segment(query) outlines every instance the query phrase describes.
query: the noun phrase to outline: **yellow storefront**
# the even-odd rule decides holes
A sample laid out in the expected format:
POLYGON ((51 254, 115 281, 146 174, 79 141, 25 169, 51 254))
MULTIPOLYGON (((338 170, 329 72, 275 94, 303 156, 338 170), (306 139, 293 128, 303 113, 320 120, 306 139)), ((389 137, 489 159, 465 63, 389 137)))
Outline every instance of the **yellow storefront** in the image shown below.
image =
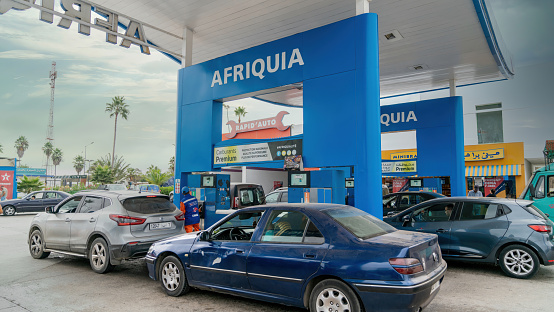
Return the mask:
MULTIPOLYGON (((506 187, 512 196, 516 196, 523 191, 525 184, 524 159, 524 147, 523 142, 516 142, 514 143, 503 143, 491 144, 469 145, 465 145, 465 164, 466 186, 468 190, 472 188, 475 183, 480 186, 480 190, 486 195, 489 193, 491 188, 497 191, 496 196, 501 197, 506 197, 506 187)), ((382 160, 400 160, 417 159, 417 149, 404 149, 402 150, 394 150, 382 151, 382 160)))

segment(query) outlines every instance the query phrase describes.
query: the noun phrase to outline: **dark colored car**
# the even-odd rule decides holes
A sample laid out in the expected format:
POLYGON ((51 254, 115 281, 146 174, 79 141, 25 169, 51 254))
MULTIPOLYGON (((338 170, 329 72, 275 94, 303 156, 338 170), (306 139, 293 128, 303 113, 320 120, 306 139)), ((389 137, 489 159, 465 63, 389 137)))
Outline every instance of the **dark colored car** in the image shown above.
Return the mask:
POLYGON ((46 206, 52 206, 56 205, 64 199, 70 196, 68 193, 60 191, 38 191, 30 193, 21 199, 16 199, 8 200, 0 202, 4 215, 8 216, 12 216, 16 213, 31 212, 44 212, 46 206))
POLYGON ((48 257, 51 252, 66 254, 88 258, 92 269, 97 273, 106 273, 123 260, 144 257, 150 246, 155 241, 182 233, 184 233, 184 214, 170 201, 168 196, 155 193, 139 193, 127 190, 121 191, 113 191, 98 190, 80 192, 73 195, 54 207, 46 207, 46 213, 37 214, 30 225, 28 240, 30 255, 37 260, 48 257))
POLYGON ((539 210, 530 201, 499 198, 487 198, 448 197, 426 201, 394 216, 386 217, 383 220, 399 229, 437 234, 443 255, 447 259, 462 260, 498 264, 507 276, 519 278, 530 278, 538 271, 540 264, 547 265, 554 265, 553 223, 539 210))
POLYGON ((245 297, 299 307, 308 308, 312 311, 417 311, 428 305, 437 294, 446 269, 446 262, 442 259, 436 235, 397 230, 391 226, 358 209, 348 206, 332 204, 270 204, 238 210, 205 231, 177 236, 154 243, 147 254, 146 259, 150 277, 158 281, 169 296, 178 296, 185 293, 192 287, 233 294, 245 297))
POLYGON ((383 216, 393 215, 415 205, 431 199, 440 198, 445 196, 439 193, 432 192, 416 191, 409 191, 407 192, 399 192, 390 194, 383 196, 383 216))
POLYGON ((288 203, 288 187, 282 187, 273 191, 266 195, 265 200, 267 204, 276 203, 288 203))

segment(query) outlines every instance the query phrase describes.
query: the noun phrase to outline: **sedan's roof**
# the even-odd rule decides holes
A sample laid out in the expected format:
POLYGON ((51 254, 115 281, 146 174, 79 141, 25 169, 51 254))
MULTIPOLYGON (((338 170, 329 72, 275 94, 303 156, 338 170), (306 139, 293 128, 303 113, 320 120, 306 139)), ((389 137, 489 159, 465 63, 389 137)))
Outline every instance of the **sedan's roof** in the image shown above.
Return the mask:
POLYGON ((443 197, 434 199, 424 202, 425 203, 448 201, 449 202, 484 202, 504 204, 514 204, 525 205, 523 206, 529 205, 533 203, 533 201, 517 199, 504 198, 498 197, 476 197, 458 196, 453 197, 443 197))

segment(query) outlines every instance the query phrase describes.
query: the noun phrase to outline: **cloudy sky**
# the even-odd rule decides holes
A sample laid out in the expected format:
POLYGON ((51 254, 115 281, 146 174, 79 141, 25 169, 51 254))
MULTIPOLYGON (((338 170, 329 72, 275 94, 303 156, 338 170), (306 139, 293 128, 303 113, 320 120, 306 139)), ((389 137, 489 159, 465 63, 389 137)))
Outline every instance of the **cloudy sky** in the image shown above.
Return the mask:
MULTIPOLYGON (((54 145, 64 152, 64 160, 58 168, 58 174, 74 174, 72 159, 78 155, 83 155, 85 145, 95 142, 87 147, 87 158, 93 160, 112 152, 114 120, 104 111, 106 104, 115 96, 124 96, 131 112, 127 120, 118 120, 116 155, 122 155, 131 166, 145 171, 148 166, 155 165, 166 171, 169 159, 174 155, 175 128, 176 124, 177 74, 180 65, 154 50, 151 55, 143 55, 135 45, 128 49, 105 43, 105 33, 92 29, 90 36, 78 35, 75 22, 69 30, 39 21, 39 10, 33 9, 24 11, 11 10, 0 16, 0 143, 5 151, 0 156, 16 157, 14 142, 20 136, 26 136, 30 145, 22 160, 23 164, 36 168, 44 167, 45 157, 41 150, 46 138, 50 100, 49 75, 52 61, 56 61, 58 74, 55 93, 54 136, 54 145)), ((554 27, 554 23, 550 14, 554 11, 554 0, 492 0, 491 4, 504 40, 513 57, 516 67, 552 61, 554 50, 551 31, 554 27)), ((230 104, 246 106, 249 120, 266 117, 280 111, 282 107, 263 106, 244 101, 230 104)), ((285 117, 284 123, 302 123, 301 109, 286 109, 292 114, 285 117)))

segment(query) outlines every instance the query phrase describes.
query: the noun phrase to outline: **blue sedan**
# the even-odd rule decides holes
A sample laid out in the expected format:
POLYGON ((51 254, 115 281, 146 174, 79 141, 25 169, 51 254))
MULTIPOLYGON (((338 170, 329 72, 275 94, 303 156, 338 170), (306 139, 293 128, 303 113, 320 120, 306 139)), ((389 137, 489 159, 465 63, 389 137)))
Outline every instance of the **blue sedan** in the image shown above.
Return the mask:
POLYGON ((428 305, 437 294, 447 267, 442 258, 436 235, 398 230, 366 213, 350 206, 326 204, 281 204, 258 206, 239 210, 204 231, 177 236, 153 243, 146 257, 147 267, 151 278, 158 281, 169 296, 179 296, 189 291, 190 287, 222 292, 260 300, 307 308, 311 311, 418 311, 428 305))

